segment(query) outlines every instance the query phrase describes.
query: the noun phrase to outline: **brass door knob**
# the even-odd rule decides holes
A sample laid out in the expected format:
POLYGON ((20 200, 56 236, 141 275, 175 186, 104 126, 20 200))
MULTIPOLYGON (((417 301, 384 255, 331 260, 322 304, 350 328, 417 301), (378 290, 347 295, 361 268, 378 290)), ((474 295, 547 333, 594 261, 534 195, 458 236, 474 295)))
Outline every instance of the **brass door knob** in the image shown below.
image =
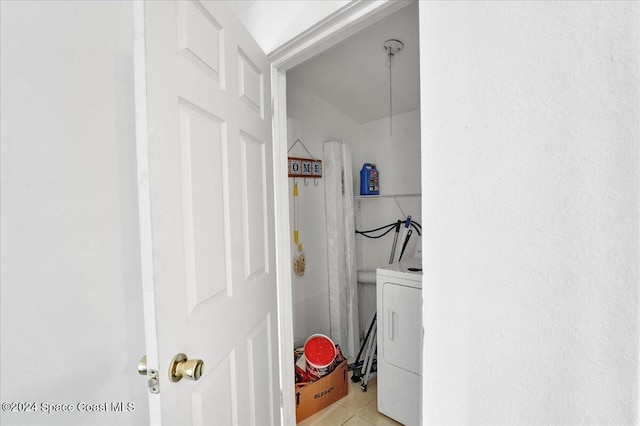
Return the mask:
POLYGON ((199 359, 193 359, 189 360, 185 354, 179 353, 172 360, 169 367, 169 377, 172 382, 179 382, 183 377, 195 381, 199 380, 202 375, 204 367, 203 361, 199 359))

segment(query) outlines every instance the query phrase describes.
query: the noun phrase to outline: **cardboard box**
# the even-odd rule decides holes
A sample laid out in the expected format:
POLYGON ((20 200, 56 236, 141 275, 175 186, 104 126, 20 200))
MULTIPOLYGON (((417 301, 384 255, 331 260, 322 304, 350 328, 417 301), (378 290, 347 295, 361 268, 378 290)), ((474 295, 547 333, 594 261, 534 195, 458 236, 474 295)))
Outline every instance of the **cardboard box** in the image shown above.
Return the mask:
POLYGON ((333 372, 322 378, 314 382, 306 384, 297 384, 295 393, 296 399, 296 421, 299 422, 326 407, 339 400, 348 394, 348 370, 347 361, 345 360, 335 368, 333 372))

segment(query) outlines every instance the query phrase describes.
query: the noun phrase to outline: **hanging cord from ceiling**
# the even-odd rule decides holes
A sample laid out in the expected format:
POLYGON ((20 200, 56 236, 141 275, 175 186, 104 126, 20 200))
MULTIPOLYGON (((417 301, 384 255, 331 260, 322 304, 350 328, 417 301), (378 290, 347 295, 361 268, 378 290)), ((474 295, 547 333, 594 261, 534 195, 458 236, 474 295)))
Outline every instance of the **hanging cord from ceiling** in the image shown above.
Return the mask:
POLYGON ((396 54, 404 48, 404 44, 400 41, 396 39, 390 39, 385 41, 382 48, 386 51, 388 56, 387 65, 389 69, 389 107, 390 129, 390 135, 392 135, 392 117, 393 113, 392 94, 392 60, 396 54))
POLYGON ((392 114, 393 109, 392 105, 393 98, 392 93, 392 60, 394 55, 389 49, 389 54, 388 52, 389 58, 389 112, 390 136, 392 136, 392 120, 393 112, 392 114))

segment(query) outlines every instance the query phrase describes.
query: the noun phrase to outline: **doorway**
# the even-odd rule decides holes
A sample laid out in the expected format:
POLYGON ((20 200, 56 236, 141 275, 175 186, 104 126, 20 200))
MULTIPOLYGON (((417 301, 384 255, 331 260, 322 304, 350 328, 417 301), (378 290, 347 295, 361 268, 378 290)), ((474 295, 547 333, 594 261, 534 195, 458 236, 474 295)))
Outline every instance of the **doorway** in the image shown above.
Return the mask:
MULTIPOLYGON (((284 420, 291 411, 295 412, 295 402, 287 390, 294 381, 287 353, 313 333, 330 334, 324 182, 308 182, 307 186, 299 179, 298 226, 306 257, 306 272, 304 277, 294 276, 291 265, 297 247, 292 244, 293 224, 292 180, 286 177, 287 150, 297 140, 302 141, 313 157, 323 159, 323 142, 337 140, 350 145, 353 153, 352 172, 354 185, 356 224, 357 230, 368 230, 411 215, 420 222, 420 150, 418 2, 410 2, 370 11, 361 21, 351 24, 349 34, 344 30, 334 30, 328 37, 320 31, 314 44, 303 39, 272 54, 272 84, 274 100, 274 140, 276 176, 276 209, 278 261, 281 272, 279 289, 281 362, 284 420), (364 162, 377 162, 381 175, 381 198, 369 199, 359 197, 359 170, 364 162), (391 60, 391 79, 383 43, 390 38, 402 39, 406 49, 391 60), (390 87, 393 102, 389 105, 390 87)), ((360 313, 358 321, 362 337, 375 311, 375 279, 371 282, 371 272, 388 262, 392 235, 370 242, 359 236, 356 242, 357 267, 364 282, 358 284, 360 313)), ((412 254, 419 244, 416 237, 407 250, 412 254)))

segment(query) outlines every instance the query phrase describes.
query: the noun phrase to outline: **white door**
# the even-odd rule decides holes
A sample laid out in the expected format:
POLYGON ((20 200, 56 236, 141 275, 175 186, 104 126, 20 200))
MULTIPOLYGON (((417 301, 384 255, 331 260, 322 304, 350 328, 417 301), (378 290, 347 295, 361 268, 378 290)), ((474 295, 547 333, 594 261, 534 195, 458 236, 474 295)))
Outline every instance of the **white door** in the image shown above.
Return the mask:
POLYGON ((151 422, 169 425, 271 425, 280 423, 276 296, 273 185, 269 61, 228 7, 216 1, 152 1, 143 3, 134 2, 136 83, 136 117, 138 148, 141 242, 148 369, 159 370, 159 393, 150 395, 151 422), (169 380, 170 361, 178 353, 204 361, 203 376, 197 381, 185 379, 175 383, 169 380))

